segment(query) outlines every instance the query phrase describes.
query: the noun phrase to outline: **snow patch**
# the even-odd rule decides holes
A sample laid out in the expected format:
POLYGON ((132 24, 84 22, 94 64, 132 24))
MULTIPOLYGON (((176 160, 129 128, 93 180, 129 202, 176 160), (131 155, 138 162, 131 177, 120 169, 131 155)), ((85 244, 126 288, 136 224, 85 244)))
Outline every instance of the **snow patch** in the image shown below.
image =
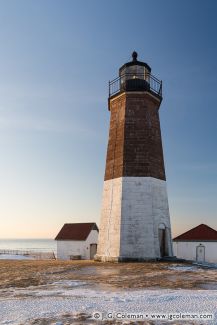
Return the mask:
MULTIPOLYGON (((106 313, 111 311, 118 312, 153 313, 177 313, 181 312, 198 313, 212 313, 217 319, 217 290, 170 290, 172 289, 150 290, 139 289, 135 290, 129 289, 113 291, 102 289, 86 282, 65 280, 57 281, 47 285, 25 288, 10 288, 6 291, 4 288, 4 293, 0 298, 0 325, 36 324, 36 320, 43 319, 48 320, 42 324, 52 324, 57 325, 65 322, 66 315, 73 317, 77 314, 86 313, 87 317, 91 316, 94 312, 106 313)), ((209 325, 217 323, 210 321, 209 325)))
POLYGON ((174 266, 170 266, 166 268, 170 270, 181 271, 185 271, 183 272, 190 271, 197 271, 199 270, 198 267, 194 266, 188 266, 184 265, 182 266, 178 265, 176 266, 175 264, 174 266))

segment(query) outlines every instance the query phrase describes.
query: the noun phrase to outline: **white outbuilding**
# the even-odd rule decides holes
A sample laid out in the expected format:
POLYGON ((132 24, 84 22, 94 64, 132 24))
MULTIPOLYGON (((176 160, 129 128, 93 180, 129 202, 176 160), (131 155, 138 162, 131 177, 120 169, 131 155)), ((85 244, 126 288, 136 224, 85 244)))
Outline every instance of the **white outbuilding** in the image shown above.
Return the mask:
POLYGON ((96 223, 66 223, 62 228, 58 234, 55 239, 57 242, 57 259, 67 260, 74 259, 93 259, 97 249, 98 235, 99 230, 96 223))
POLYGON ((174 254, 177 258, 181 258, 194 261, 201 262, 217 263, 217 231, 214 229, 204 224, 201 224, 196 227, 180 235, 173 239, 173 246, 174 254))

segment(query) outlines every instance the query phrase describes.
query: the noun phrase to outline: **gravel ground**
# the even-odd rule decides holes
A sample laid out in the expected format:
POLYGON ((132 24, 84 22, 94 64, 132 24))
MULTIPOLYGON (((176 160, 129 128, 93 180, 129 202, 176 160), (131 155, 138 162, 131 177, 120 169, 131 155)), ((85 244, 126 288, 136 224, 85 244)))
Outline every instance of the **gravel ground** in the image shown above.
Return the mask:
POLYGON ((217 324, 217 287, 217 271, 204 269, 188 264, 160 263, 126 263, 122 264, 98 263, 90 261, 6 261, 0 260, 1 273, 0 284, 0 325, 49 325, 90 324, 192 324, 217 324), (184 321, 155 321, 150 318, 151 313, 181 313, 179 312, 196 313, 205 313, 214 314, 216 319, 205 323, 193 320, 184 321), (99 312, 100 317, 110 312, 119 312, 129 312, 148 313, 149 318, 139 322, 127 320, 97 321, 91 318, 94 312, 99 312))
POLYGON ((108 286, 112 289, 117 288, 153 288, 169 288, 173 289, 177 288, 188 289, 199 289, 203 288, 204 284, 209 285, 213 285, 217 284, 217 270, 205 269, 187 264, 161 263, 99 263, 91 261, 20 261, 0 260, 0 268, 1 272, 0 285, 0 289, 11 287, 24 287, 35 286, 49 283, 60 280, 68 280, 91 281, 100 286, 108 286))

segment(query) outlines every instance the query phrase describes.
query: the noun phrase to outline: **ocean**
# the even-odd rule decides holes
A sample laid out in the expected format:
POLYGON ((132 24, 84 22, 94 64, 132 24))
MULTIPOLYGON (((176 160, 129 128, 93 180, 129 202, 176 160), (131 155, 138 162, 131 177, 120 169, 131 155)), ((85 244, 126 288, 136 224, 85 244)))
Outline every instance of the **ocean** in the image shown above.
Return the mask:
POLYGON ((56 241, 52 239, 0 239, 0 250, 25 250, 25 251, 29 250, 37 252, 54 252, 56 255, 56 241))

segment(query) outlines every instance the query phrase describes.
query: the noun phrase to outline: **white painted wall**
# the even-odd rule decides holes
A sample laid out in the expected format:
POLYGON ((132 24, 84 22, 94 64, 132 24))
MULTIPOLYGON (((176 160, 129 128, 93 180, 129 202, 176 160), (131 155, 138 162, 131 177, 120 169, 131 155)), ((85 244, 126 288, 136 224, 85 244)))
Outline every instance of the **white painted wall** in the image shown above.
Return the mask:
POLYGON ((133 258, 150 259, 160 257, 160 251, 158 234, 158 230, 160 226, 164 225, 167 233, 167 242, 169 255, 173 256, 172 248, 170 220, 166 185, 165 181, 149 177, 122 177, 110 180, 104 182, 103 198, 99 236, 99 241, 97 253, 97 259, 104 260, 116 260, 119 258, 133 258))
POLYGON ((110 180, 104 182, 103 196, 102 200, 101 217, 100 221, 99 238, 97 250, 97 255, 102 256, 115 257, 119 256, 120 252, 120 232, 121 214, 122 182, 122 178, 118 178, 110 180))
POLYGON ((81 255, 82 259, 90 259, 90 244, 97 244, 98 240, 98 231, 96 230, 92 230, 86 240, 87 241, 75 241, 61 240, 57 240, 57 259, 68 260, 70 259, 70 255, 81 255))
POLYGON ((205 261, 208 262, 213 263, 217 263, 217 242, 197 241, 190 242, 184 241, 186 242, 180 241, 173 241, 173 243, 174 255, 178 257, 179 258, 181 258, 189 260, 195 260, 196 262, 196 247, 200 245, 201 244, 206 247, 205 248, 205 261))
POLYGON ((121 234, 121 244, 120 255, 124 257, 132 257, 136 256, 140 258, 153 258, 160 257, 160 250, 158 234, 159 227, 163 224, 169 233, 169 255, 172 255, 172 248, 170 230, 171 229, 167 194, 166 183, 165 181, 149 177, 123 177, 122 202, 122 211, 121 234))

